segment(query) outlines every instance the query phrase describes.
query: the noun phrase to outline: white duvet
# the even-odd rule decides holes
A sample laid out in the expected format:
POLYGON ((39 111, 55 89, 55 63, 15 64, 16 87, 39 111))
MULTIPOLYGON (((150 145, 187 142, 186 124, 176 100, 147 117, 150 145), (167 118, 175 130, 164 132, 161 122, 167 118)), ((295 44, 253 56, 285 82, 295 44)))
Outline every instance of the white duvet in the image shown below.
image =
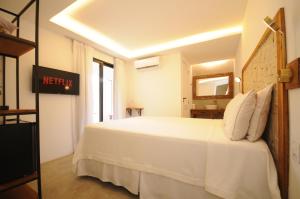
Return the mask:
POLYGON ((186 183, 203 187, 209 192, 218 196, 225 198, 280 198, 279 189, 277 183, 277 176, 272 157, 266 144, 263 140, 253 143, 251 143, 245 140, 241 141, 230 141, 224 136, 222 120, 218 120, 166 117, 137 117, 131 118, 104 122, 87 126, 74 155, 73 164, 76 173, 78 161, 85 159, 90 159, 109 164, 163 176, 186 183))

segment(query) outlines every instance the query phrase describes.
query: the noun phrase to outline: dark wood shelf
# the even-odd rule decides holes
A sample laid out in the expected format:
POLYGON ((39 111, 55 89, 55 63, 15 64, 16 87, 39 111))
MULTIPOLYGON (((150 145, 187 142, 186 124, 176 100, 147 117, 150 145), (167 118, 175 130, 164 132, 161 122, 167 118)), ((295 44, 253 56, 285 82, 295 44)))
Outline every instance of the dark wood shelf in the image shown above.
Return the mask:
POLYGON ((0 199, 37 199, 38 197, 37 192, 27 185, 22 185, 24 186, 20 186, 0 193, 0 199))
POLYGON ((34 109, 13 109, 9 110, 0 110, 0 116, 18 115, 23 115, 36 114, 36 110, 34 109))
POLYGON ((13 57, 18 57, 22 55, 35 48, 35 43, 31 41, 13 36, 8 34, 2 33, 0 33, 0 54, 13 57))
POLYGON ((38 175, 37 172, 35 172, 31 175, 25 176, 26 177, 19 178, 15 180, 10 181, 6 183, 0 184, 0 190, 1 192, 17 186, 20 185, 25 184, 34 180, 38 179, 38 175))

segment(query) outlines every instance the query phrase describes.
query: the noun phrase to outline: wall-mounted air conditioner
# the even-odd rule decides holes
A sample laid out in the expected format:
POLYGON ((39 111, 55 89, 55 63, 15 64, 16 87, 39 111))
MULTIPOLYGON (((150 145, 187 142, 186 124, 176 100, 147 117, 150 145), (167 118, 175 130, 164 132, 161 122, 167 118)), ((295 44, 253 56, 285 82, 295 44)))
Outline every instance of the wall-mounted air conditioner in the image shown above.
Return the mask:
POLYGON ((156 57, 152 57, 138 60, 134 61, 134 65, 136 69, 146 68, 147 67, 151 67, 158 66, 159 64, 159 58, 158 56, 156 57))

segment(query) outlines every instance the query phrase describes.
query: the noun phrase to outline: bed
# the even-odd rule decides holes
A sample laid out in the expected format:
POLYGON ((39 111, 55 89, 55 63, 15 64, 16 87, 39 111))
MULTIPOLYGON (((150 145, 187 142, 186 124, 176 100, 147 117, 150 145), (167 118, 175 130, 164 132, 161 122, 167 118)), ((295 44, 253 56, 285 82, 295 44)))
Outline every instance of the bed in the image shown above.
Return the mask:
MULTIPOLYGON (((243 91, 245 92, 251 89, 258 90, 273 82, 274 88, 269 119, 266 127, 264 139, 251 143, 246 140, 236 141, 230 141, 224 136, 222 120, 218 120, 183 118, 166 118, 143 117, 131 118, 88 125, 85 129, 85 133, 81 138, 73 159, 74 172, 79 176, 92 176, 124 187, 134 194, 139 194, 140 198, 148 199, 153 198, 205 198, 209 199, 222 198, 287 198, 288 182, 288 157, 287 94, 283 84, 277 82, 277 71, 285 65, 284 35, 278 33, 274 34, 267 30, 243 70, 243 91)), ((284 16, 283 9, 280 9, 275 18, 284 32, 284 16)))
MULTIPOLYGON (((173 181, 199 188, 217 196, 225 198, 279 198, 279 192, 276 171, 272 156, 265 142, 261 140, 252 144, 246 140, 234 142, 224 136, 223 127, 223 120, 219 120, 167 117, 137 117, 100 123, 87 126, 74 157, 75 171, 78 175, 94 176, 102 179, 103 169, 94 169, 97 162, 101 162, 103 166, 108 167, 114 164, 114 169, 125 168, 136 172, 136 178, 129 180, 129 185, 121 184, 133 193, 140 194, 141 198, 156 198, 155 196, 164 194, 165 190, 158 187, 152 188, 148 181, 155 181, 154 185, 161 182, 153 179, 153 174, 173 181), (151 189, 151 191, 144 192, 145 189, 151 189)), ((182 198, 186 195, 185 191, 176 195, 176 198, 182 198)), ((198 198, 197 194, 189 198, 198 198)), ((117 179, 121 172, 115 174, 117 179)))

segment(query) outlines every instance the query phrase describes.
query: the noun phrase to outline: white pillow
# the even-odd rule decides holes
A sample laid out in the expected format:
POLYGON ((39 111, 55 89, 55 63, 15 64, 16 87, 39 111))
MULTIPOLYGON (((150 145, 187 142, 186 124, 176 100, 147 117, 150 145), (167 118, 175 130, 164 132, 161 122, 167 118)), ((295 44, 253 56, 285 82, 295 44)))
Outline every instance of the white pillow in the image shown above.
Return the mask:
POLYGON ((238 99, 244 95, 242 93, 238 93, 227 105, 225 110, 223 119, 224 123, 224 125, 226 124, 228 119, 232 113, 231 114, 231 109, 232 111, 235 105, 235 104, 240 100, 238 99))
POLYGON ((8 33, 12 33, 17 27, 13 24, 8 21, 2 17, 0 15, 0 32, 8 33))
POLYGON ((272 96, 273 84, 257 92, 257 101, 255 109, 252 117, 250 123, 247 139, 252 142, 253 142, 259 139, 262 135, 264 131, 267 122, 270 106, 270 104, 272 96))
POLYGON ((244 139, 247 134, 251 117, 254 111, 256 103, 256 93, 252 90, 245 94, 240 94, 235 97, 227 106, 224 115, 224 128, 225 136, 232 140, 236 141, 239 140, 244 139))

